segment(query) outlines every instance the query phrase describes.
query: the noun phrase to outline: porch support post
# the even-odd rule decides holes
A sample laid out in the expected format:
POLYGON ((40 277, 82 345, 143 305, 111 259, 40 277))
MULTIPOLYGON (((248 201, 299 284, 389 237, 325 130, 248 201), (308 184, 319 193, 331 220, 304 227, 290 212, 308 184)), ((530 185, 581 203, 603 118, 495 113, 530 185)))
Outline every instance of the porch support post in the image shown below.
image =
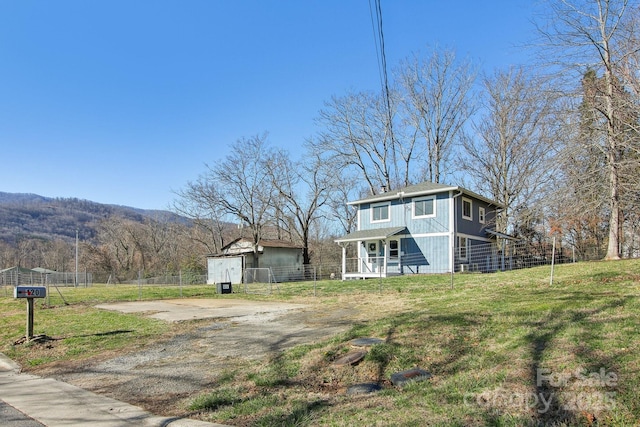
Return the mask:
POLYGON ((346 273, 346 247, 347 243, 341 245, 342 249, 342 267, 341 265, 342 271, 342 281, 346 280, 345 279, 346 273))
POLYGON ((384 276, 387 277, 387 271, 388 251, 388 242, 387 240, 383 240, 384 249, 383 254, 384 254, 382 266, 383 270, 384 276))
POLYGON ((451 278, 453 282, 453 275, 455 271, 455 260, 456 232, 455 228, 456 222, 455 196, 453 195, 453 191, 450 191, 449 208, 449 231, 450 235, 449 250, 449 259, 451 278))

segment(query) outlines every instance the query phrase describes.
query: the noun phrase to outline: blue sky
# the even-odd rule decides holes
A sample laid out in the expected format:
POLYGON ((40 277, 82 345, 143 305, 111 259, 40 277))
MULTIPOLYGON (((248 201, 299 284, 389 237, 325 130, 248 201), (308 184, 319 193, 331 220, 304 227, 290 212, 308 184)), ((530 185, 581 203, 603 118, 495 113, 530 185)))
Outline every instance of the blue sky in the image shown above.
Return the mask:
MULTIPOLYGON (((0 1, 0 142, 1 146, 0 191, 58 197, 70 197, 150 209, 166 209, 176 197, 174 193, 205 171, 205 165, 222 160, 228 147, 238 139, 268 132, 271 145, 288 149, 295 158, 303 142, 317 132, 314 120, 326 100, 352 91, 380 90, 380 82, 369 0, 56 0, 0 1)), ((415 52, 427 52, 433 45, 455 49, 459 57, 469 56, 486 72, 527 61, 521 46, 533 37, 531 0, 381 0, 388 69, 415 52)))

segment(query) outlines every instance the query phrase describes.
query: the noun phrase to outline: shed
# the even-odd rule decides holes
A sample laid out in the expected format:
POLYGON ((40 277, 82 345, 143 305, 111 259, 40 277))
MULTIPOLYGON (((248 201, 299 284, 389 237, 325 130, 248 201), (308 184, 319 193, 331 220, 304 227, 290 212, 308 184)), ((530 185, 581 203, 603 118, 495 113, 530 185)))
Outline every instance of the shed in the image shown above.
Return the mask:
POLYGON ((224 246, 221 253, 207 256, 208 276, 208 283, 230 282, 234 284, 242 284, 242 274, 246 268, 269 268, 278 272, 277 276, 279 280, 287 280, 288 272, 298 272, 303 268, 302 261, 302 246, 289 241, 274 239, 263 239, 259 241, 256 252, 252 240, 245 238, 239 238, 224 246))

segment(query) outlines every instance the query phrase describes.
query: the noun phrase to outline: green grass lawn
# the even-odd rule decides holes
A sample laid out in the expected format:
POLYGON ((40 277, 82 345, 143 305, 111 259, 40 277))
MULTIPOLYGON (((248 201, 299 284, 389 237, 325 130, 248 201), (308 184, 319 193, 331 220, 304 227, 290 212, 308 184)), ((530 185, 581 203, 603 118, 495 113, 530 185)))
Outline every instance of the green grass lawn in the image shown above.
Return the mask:
MULTIPOLYGON (((224 295, 228 298, 276 299, 321 304, 329 311, 346 305, 359 310, 351 330, 326 342, 296 347, 270 360, 232 365, 218 380, 218 387, 193 397, 184 411, 197 411, 202 419, 238 425, 457 425, 462 426, 579 425, 636 426, 640 419, 640 403, 636 397, 640 386, 640 260, 556 265, 553 285, 549 284, 550 267, 491 274, 457 274, 451 287, 450 276, 405 276, 380 280, 280 284, 272 295, 224 295), (336 366, 333 361, 351 350, 350 340, 361 337, 379 337, 385 341, 370 348, 363 361, 354 366, 336 366), (395 388, 389 381, 393 373, 417 367, 430 371, 432 378, 395 388), (347 386, 363 382, 377 382, 383 390, 367 395, 348 395, 347 386)), ((104 312, 91 307, 96 302, 122 299, 129 300, 179 297, 177 288, 149 290, 132 287, 94 287, 86 289, 62 289, 67 306, 50 291, 52 308, 37 306, 35 333, 45 333, 65 340, 64 349, 47 356, 13 342, 24 334, 25 302, 0 298, 2 352, 26 365, 45 364, 55 360, 76 359, 106 350, 141 344, 167 332, 172 326, 140 316, 104 312)), ((211 288, 183 287, 181 296, 218 298, 211 288)))

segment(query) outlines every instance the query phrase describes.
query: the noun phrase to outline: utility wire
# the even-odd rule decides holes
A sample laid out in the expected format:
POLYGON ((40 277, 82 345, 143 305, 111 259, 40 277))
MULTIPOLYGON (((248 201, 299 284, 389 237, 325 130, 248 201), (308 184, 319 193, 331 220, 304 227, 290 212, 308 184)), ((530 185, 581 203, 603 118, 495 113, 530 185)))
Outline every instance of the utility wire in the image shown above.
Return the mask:
MULTIPOLYGON (((386 109, 390 138, 392 146, 395 146, 395 141, 393 129, 391 107, 390 93, 389 89, 387 67, 385 48, 383 26, 382 17, 381 0, 374 0, 375 7, 371 5, 371 0, 369 0, 371 18, 374 35, 374 39, 378 63, 379 73, 384 98, 386 105, 386 109), (375 20, 373 10, 375 8, 375 20)), ((396 165, 395 148, 392 148, 394 166, 396 165)))

